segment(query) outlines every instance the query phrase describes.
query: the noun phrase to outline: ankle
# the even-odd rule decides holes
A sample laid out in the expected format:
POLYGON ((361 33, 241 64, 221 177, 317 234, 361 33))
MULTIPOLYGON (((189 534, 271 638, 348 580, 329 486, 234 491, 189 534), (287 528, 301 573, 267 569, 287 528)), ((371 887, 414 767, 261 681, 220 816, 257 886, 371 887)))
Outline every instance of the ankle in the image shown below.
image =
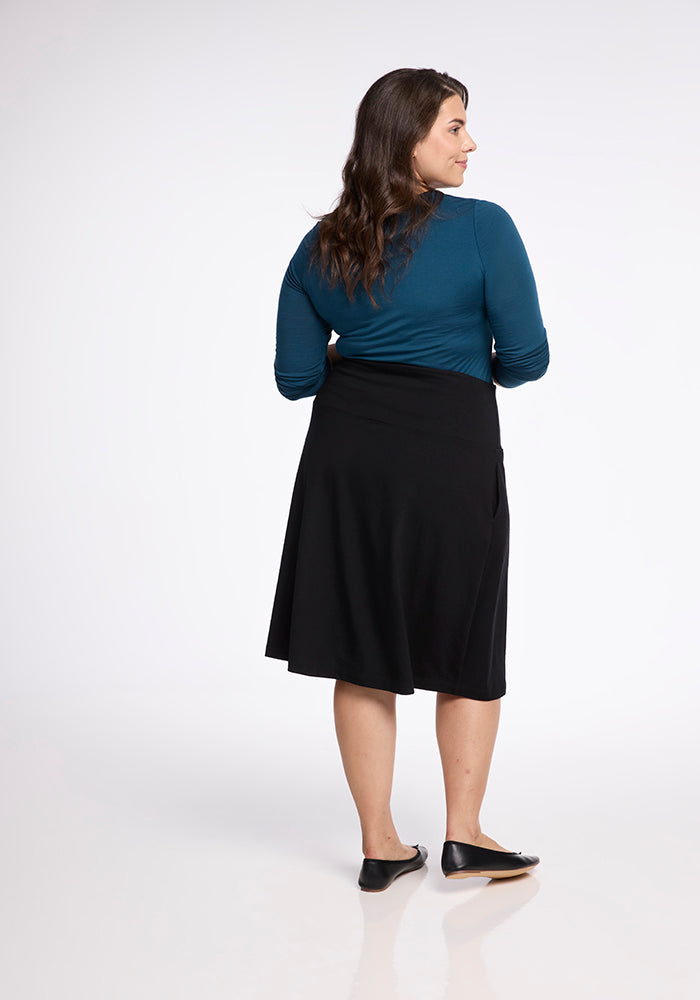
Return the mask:
POLYGON ((462 843, 472 844, 476 844, 478 840, 482 835, 481 826, 473 827, 448 828, 445 837, 445 841, 451 840, 462 843))
POLYGON ((366 858, 390 858, 394 855, 401 852, 403 846, 398 834, 394 836, 366 837, 362 841, 362 852, 366 858))

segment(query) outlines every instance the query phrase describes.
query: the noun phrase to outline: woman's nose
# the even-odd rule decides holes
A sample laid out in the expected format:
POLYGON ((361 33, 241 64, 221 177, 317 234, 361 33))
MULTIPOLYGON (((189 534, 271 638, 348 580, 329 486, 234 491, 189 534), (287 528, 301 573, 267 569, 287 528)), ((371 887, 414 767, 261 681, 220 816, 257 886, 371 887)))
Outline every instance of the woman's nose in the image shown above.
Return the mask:
POLYGON ((463 147, 466 151, 475 151, 477 147, 476 143, 474 141, 471 136, 467 133, 465 140, 465 143, 463 147))

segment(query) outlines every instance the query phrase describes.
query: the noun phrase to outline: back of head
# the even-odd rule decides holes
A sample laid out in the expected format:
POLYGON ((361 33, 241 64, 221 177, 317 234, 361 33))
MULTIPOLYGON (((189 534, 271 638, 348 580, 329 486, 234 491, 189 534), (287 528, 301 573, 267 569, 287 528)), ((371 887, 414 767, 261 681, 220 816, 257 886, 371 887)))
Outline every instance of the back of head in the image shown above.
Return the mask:
POLYGON ((376 279, 383 278, 388 265, 385 255, 387 244, 396 236, 400 217, 405 220, 398 243, 407 263, 412 255, 410 240, 424 225, 441 200, 420 197, 425 192, 413 164, 413 151, 432 129, 444 101, 455 93, 467 107, 468 93, 463 84, 448 75, 429 68, 400 68, 385 74, 372 84, 357 108, 354 140, 342 171, 343 187, 335 209, 319 218, 318 238, 312 251, 310 266, 319 265, 326 273, 331 286, 342 280, 351 301, 356 284, 361 281, 374 305, 371 287, 376 279))

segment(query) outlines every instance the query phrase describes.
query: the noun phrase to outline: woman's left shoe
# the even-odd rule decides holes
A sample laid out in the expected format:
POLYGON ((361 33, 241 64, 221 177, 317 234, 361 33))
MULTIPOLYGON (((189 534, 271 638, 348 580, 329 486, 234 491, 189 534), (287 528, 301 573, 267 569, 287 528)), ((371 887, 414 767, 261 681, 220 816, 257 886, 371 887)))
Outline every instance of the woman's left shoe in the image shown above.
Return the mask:
POLYGON ((416 855, 408 859, 396 861, 364 858, 358 880, 358 884, 363 891, 376 892, 384 890, 400 875, 419 869, 424 865, 428 856, 428 851, 423 845, 413 845, 416 849, 416 855))

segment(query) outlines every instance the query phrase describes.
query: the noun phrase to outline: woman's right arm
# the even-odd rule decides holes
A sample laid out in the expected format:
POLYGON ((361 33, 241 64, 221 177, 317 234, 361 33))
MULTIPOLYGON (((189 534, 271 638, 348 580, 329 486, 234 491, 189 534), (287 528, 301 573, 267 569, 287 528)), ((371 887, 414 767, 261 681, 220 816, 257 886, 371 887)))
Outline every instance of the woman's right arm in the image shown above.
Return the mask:
POLYGON ((493 377, 493 368, 497 357, 495 352, 492 352, 491 362, 492 374, 492 378, 494 383, 498 386, 500 386, 500 383, 496 381, 495 377, 493 377))
POLYGON ((511 217, 503 208, 492 202, 477 199, 475 207, 475 235, 484 270, 485 305, 494 340, 495 352, 492 356, 492 376, 498 386, 513 387, 541 378, 546 372, 549 362, 549 348, 546 329, 543 324, 534 277, 523 242, 511 217))

